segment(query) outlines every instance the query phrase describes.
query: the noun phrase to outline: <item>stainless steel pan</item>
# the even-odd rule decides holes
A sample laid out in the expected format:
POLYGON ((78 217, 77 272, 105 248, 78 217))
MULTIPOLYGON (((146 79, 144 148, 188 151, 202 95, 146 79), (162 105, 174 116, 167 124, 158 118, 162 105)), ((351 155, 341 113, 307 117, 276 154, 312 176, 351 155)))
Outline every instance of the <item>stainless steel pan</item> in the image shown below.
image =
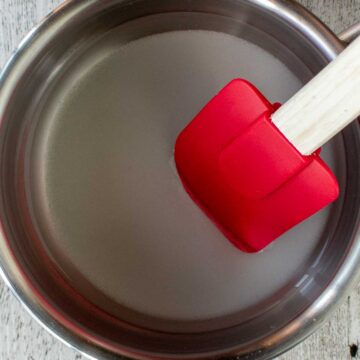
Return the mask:
MULTIPOLYGON (((23 304, 47 329, 65 342, 94 358, 114 359, 121 355, 146 359, 198 359, 238 355, 240 359, 269 359, 287 350, 315 330, 356 280, 360 261, 360 241, 358 236, 360 187, 360 136, 358 123, 351 124, 331 145, 327 153, 341 181, 342 197, 326 214, 317 239, 312 240, 305 226, 280 241, 278 245, 251 261, 236 252, 223 240, 214 244, 212 261, 218 261, 217 249, 233 259, 218 265, 220 274, 229 274, 223 268, 238 256, 244 264, 243 281, 249 286, 243 288, 242 299, 255 287, 250 272, 255 271, 252 262, 267 258, 269 266, 261 269, 264 278, 274 276, 279 280, 278 287, 257 301, 225 315, 171 318, 165 316, 167 303, 155 313, 138 309, 156 301, 151 297, 157 287, 181 309, 186 298, 181 289, 168 291, 159 285, 159 278, 149 278, 142 294, 133 298, 139 308, 118 301, 117 295, 138 280, 131 273, 123 275, 120 264, 146 259, 151 249, 140 243, 136 251, 132 247, 142 230, 133 225, 134 235, 119 232, 117 217, 112 224, 117 229, 115 242, 100 238, 91 255, 93 260, 86 265, 87 273, 81 271, 79 264, 69 260, 69 254, 94 246, 84 235, 97 232, 96 217, 119 216, 101 207, 103 194, 107 193, 106 202, 114 201, 110 190, 128 181, 125 173, 123 178, 111 177, 111 168, 116 169, 117 152, 110 151, 118 143, 121 155, 129 151, 110 126, 104 131, 107 108, 121 112, 114 94, 107 90, 107 85, 115 74, 107 67, 99 78, 91 78, 97 67, 86 66, 95 58, 100 61, 106 52, 106 45, 130 51, 125 45, 149 35, 174 31, 203 30, 229 34, 252 42, 277 58, 301 81, 305 82, 336 56, 359 31, 358 26, 344 33, 341 40, 306 10, 292 1, 274 0, 106 0, 78 0, 66 2, 25 38, 2 72, 0 94, 0 189, 0 212, 2 231, 0 242, 0 261, 2 276, 23 304), (56 200, 63 204, 60 231, 52 206, 42 208, 47 196, 42 195, 49 185, 43 176, 49 167, 54 171, 56 200), (83 178, 97 179, 91 194, 85 193, 86 207, 76 208, 89 183, 78 184, 80 171, 83 178), (81 99, 76 95, 77 76, 93 79, 81 99), (73 100, 77 113, 56 112, 66 96, 67 105, 73 100), (280 281, 277 272, 285 261, 293 262, 293 269, 280 281), (107 266, 117 274, 115 279, 96 276, 107 266), (75 225, 82 230, 66 244, 62 241, 75 225), (122 253, 112 246, 123 242, 130 245, 132 252, 122 253), (98 116, 99 123, 87 123, 83 111, 86 107, 88 118, 98 116), (59 152, 51 152, 55 134, 60 145, 59 152), (105 151, 99 158, 93 148, 105 151), (93 157, 78 158, 84 151, 93 157), (66 189, 79 189, 70 196, 66 189), (297 253, 292 244, 301 244, 297 253), (288 260, 285 252, 281 249, 289 249, 288 260), (83 217, 92 211, 92 217, 83 217)), ((192 93, 179 76, 175 77, 180 93, 169 94, 180 104, 189 105, 194 112, 220 82, 210 70, 204 74, 203 80, 213 77, 207 93, 192 93), (195 105, 193 99, 198 97, 200 102, 195 105)), ((188 272, 187 283, 192 285, 199 274, 190 267, 211 262, 209 257, 193 256, 190 251, 195 243, 163 256, 183 260, 184 266, 178 273, 188 272), (187 250, 190 258, 180 258, 187 250)), ((224 276, 210 296, 203 299, 204 308, 221 299, 224 283, 230 279, 224 276)), ((192 54, 179 54, 177 67, 181 69, 194 63, 197 50, 194 45, 192 54)), ((189 119, 178 116, 166 130, 171 138, 189 119)), ((151 101, 150 91, 141 95, 141 101, 130 106, 162 106, 151 101)), ((194 286, 187 298, 189 303, 201 300, 201 291, 194 286)), ((142 72, 133 67, 124 69, 124 73, 134 78, 142 72)), ((166 276, 167 271, 175 271, 170 262, 164 262, 168 265, 155 273, 166 276)), ((158 242, 162 245, 177 244, 183 239, 171 238, 158 242)), ((165 63, 156 69, 173 75, 165 63)), ((145 67, 150 66, 147 58, 134 61, 145 67)), ((144 121, 138 128, 154 129, 144 121)), ((102 229, 102 234, 111 233, 111 229, 102 229)), ((211 291, 211 282, 207 282, 207 291, 211 291)), ((255 286, 267 288, 266 282, 255 286)), ((146 231, 154 231, 150 224, 146 231)), ((205 311, 199 306, 199 314, 205 311)))

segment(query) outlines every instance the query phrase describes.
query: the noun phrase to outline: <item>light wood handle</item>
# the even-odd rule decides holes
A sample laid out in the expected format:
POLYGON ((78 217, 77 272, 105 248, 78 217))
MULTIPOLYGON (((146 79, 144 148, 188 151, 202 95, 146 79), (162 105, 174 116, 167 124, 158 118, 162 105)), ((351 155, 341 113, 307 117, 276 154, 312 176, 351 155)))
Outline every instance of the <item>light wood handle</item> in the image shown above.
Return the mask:
POLYGON ((341 54, 272 115, 272 121, 295 147, 304 155, 309 155, 342 130, 343 128, 360 115, 360 37, 352 42, 341 54))

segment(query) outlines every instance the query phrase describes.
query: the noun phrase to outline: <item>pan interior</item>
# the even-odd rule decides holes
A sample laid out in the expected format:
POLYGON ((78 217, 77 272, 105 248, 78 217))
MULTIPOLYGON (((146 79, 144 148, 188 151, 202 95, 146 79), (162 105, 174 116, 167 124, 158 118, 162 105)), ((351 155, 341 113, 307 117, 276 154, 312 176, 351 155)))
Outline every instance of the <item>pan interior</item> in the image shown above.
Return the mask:
MULTIPOLYGON (((270 39, 265 49, 259 45, 265 34, 254 32, 251 38, 205 29, 163 31, 125 41, 123 34, 134 28, 150 28, 167 15, 158 15, 135 20, 108 32, 71 57, 55 77, 39 109, 29 147, 27 192, 33 220, 45 248, 68 282, 88 300, 117 317, 138 325, 169 331, 198 331, 218 329, 238 324, 258 315, 297 292, 300 297, 304 296, 330 237, 337 223, 341 200, 317 214, 290 231, 261 253, 245 254, 233 247, 189 197, 180 183, 173 161, 173 147, 177 135, 212 96, 234 77, 250 79, 271 101, 284 102, 311 77, 310 71, 282 45, 270 39)), ((322 156, 337 176, 343 189, 345 160, 342 138, 338 137, 324 147, 322 156)))

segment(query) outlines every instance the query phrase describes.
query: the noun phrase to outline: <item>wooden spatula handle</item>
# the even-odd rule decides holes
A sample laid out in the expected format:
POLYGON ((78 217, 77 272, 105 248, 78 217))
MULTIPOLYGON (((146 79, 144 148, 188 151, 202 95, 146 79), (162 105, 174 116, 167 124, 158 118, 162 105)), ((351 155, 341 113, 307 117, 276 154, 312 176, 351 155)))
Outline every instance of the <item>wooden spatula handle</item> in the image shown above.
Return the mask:
POLYGON ((309 155, 342 130, 343 128, 360 115, 360 36, 351 44, 332 62, 326 67, 278 110, 272 116, 272 121, 296 148, 304 155, 309 155))

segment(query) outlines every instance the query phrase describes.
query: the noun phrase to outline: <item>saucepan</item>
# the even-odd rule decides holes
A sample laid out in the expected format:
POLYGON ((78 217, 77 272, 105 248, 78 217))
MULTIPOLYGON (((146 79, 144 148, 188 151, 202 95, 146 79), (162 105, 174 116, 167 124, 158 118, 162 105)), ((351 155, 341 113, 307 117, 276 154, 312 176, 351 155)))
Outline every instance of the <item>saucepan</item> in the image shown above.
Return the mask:
POLYGON ((279 0, 73 0, 60 6, 24 39, 3 70, 0 85, 0 216, 1 220, 0 263, 3 278, 29 312, 52 333, 66 343, 94 359, 114 359, 124 356, 142 359, 212 359, 234 355, 241 359, 269 359, 282 353, 304 339, 316 329, 356 281, 360 267, 359 207, 360 195, 360 130, 357 121, 350 125, 322 152, 339 178, 342 195, 334 205, 295 229, 260 254, 243 254, 231 246, 189 199, 179 183, 172 158, 173 144, 176 135, 216 91, 235 75, 253 76, 267 92, 284 90, 282 101, 337 56, 360 31, 357 25, 337 36, 297 2, 279 0), (273 63, 261 71, 261 61, 273 63), (288 88, 282 75, 285 71, 289 79, 288 88))

